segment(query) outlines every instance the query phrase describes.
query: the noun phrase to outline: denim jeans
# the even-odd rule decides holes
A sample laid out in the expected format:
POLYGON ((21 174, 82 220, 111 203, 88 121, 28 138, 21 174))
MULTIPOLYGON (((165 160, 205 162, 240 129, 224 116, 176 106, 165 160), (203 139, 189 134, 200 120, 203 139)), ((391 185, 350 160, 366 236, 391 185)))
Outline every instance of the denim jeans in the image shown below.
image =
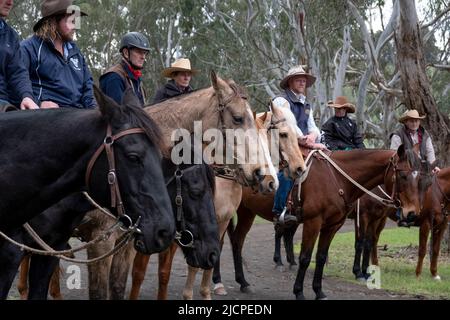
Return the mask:
POLYGON ((277 191, 275 196, 274 203, 273 212, 278 215, 282 213, 282 212, 286 206, 287 200, 290 192, 293 186, 293 181, 290 177, 285 177, 284 173, 281 170, 278 174, 279 183, 279 187, 277 191))

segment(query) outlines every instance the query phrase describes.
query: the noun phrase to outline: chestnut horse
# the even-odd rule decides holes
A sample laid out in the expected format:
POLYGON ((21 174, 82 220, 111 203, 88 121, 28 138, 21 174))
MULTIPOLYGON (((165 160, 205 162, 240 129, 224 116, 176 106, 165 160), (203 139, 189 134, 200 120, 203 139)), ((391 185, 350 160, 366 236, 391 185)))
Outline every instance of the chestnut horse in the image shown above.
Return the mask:
MULTIPOLYGON (((308 177, 302 186, 301 192, 302 206, 299 206, 297 194, 298 188, 294 188, 294 206, 299 221, 304 223, 303 229, 302 250, 300 257, 300 267, 298 273, 294 292, 299 299, 303 298, 303 279, 311 258, 313 247, 320 232, 319 248, 317 258, 317 264, 313 287, 318 299, 326 298, 321 289, 322 273, 329 246, 334 235, 343 224, 352 204, 363 192, 334 169, 323 156, 313 157, 308 177), (326 185, 322 182, 331 182, 326 185)), ((398 195, 403 197, 404 193, 401 189, 399 184, 393 185, 392 180, 395 169, 398 176, 399 168, 405 168, 409 171, 418 167, 419 162, 415 156, 405 151, 402 146, 396 156, 395 151, 385 150, 364 150, 342 151, 333 152, 331 158, 356 181, 366 188, 370 189, 381 183, 386 182, 390 188, 395 188, 398 195)), ((241 284, 241 291, 248 291, 249 284, 245 279, 242 266, 242 258, 241 254, 245 236, 249 230, 254 219, 257 214, 270 221, 272 220, 273 195, 255 194, 245 189, 241 205, 238 210, 238 222, 235 230, 230 235, 235 261, 236 280, 241 284)), ((403 200, 403 209, 406 213, 412 211, 419 212, 418 203, 409 203, 403 200)), ((290 228, 291 238, 297 226, 290 228)))
MULTIPOLYGON (((286 170, 294 179, 304 168, 304 162, 298 146, 295 129, 292 124, 291 119, 295 119, 293 115, 289 109, 272 106, 272 112, 259 114, 256 120, 257 127, 260 131, 260 136, 267 145, 269 145, 271 129, 277 129, 279 134, 279 145, 280 151, 288 164, 286 170)), ((219 227, 219 234, 222 241, 227 226, 238 206, 241 200, 242 186, 235 181, 218 178, 216 181, 216 189, 221 191, 216 194, 214 201, 219 227)), ((170 272, 174 255, 177 248, 175 244, 170 249, 163 253, 159 254, 159 278, 158 299, 167 299, 167 288, 170 277, 170 272)), ((136 254, 132 275, 133 277, 133 283, 130 295, 130 299, 137 299, 149 260, 149 256, 136 254)), ((193 295, 193 286, 196 274, 199 269, 189 266, 188 278, 183 293, 184 299, 192 299, 193 295)), ((205 270, 203 274, 200 291, 201 296, 205 299, 211 299, 210 289, 210 285, 212 270, 205 270)), ((216 294, 226 295, 225 287, 216 285, 215 290, 216 294)), ((220 263, 220 258, 216 264, 214 270, 218 270, 220 263)))
MULTIPOLYGON (((432 277, 436 280, 440 280, 437 269, 441 241, 447 227, 448 218, 450 207, 450 168, 444 168, 437 175, 433 175, 431 185, 426 191, 420 216, 415 221, 415 226, 420 226, 419 249, 419 256, 416 268, 416 276, 418 277, 422 274, 423 261, 426 254, 428 235, 432 229, 431 246, 431 259, 430 270, 432 277)), ((370 199, 365 199, 361 202, 360 211, 360 246, 364 248, 363 260, 361 269, 358 257, 362 248, 358 251, 358 246, 355 245, 356 251, 353 271, 355 275, 361 277, 366 275, 370 257, 371 263, 375 265, 379 265, 377 250, 377 246, 380 234, 384 227, 388 217, 396 221, 395 209, 385 207, 374 202, 370 199)))

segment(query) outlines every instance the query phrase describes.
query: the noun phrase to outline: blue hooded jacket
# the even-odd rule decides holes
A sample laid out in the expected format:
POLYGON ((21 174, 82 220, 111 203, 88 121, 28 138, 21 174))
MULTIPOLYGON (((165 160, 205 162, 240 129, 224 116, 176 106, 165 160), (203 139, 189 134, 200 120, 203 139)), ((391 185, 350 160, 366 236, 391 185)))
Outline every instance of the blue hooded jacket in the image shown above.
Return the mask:
POLYGON ((96 104, 93 93, 93 79, 83 56, 73 41, 64 44, 64 57, 57 51, 53 43, 42 39, 35 35, 21 42, 21 51, 25 67, 29 70, 34 95, 39 103, 43 101, 51 101, 58 104, 61 107, 94 108, 96 104))
POLYGON ((3 19, 0 19, 0 89, 0 100, 8 101, 12 102, 14 100, 20 102, 23 98, 27 97, 34 99, 28 72, 23 65, 20 54, 19 37, 15 30, 10 27, 3 19))

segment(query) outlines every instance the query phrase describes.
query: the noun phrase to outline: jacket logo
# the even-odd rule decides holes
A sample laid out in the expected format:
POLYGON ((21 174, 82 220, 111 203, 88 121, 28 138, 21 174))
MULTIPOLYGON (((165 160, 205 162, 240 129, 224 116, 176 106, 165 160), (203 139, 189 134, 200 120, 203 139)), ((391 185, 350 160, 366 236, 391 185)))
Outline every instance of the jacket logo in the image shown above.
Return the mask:
POLYGON ((76 58, 71 58, 70 60, 75 70, 80 71, 81 71, 81 68, 79 66, 79 60, 76 58))

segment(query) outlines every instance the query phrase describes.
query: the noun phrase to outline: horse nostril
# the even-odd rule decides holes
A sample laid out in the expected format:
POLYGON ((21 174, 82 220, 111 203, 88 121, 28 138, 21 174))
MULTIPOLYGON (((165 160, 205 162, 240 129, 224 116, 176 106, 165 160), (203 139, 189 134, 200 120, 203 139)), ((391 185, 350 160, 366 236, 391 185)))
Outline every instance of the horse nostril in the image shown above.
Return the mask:
POLYGON ((213 267, 217 261, 218 257, 218 253, 215 251, 214 251, 210 253, 208 261, 210 267, 213 267))
POLYGON ((136 250, 141 252, 145 252, 146 247, 145 246, 144 242, 141 240, 136 240, 135 243, 135 248, 136 250))
POLYGON ((273 181, 270 181, 268 185, 269 189, 270 193, 271 192, 275 191, 275 185, 273 181))
POLYGON ((303 171, 302 167, 299 167, 299 169, 298 167, 296 171, 297 175, 301 176, 299 175, 301 175, 303 171))
POLYGON ((263 177, 262 172, 260 168, 258 170, 257 168, 254 172, 254 176, 258 182, 261 182, 263 180, 264 176, 263 177))

